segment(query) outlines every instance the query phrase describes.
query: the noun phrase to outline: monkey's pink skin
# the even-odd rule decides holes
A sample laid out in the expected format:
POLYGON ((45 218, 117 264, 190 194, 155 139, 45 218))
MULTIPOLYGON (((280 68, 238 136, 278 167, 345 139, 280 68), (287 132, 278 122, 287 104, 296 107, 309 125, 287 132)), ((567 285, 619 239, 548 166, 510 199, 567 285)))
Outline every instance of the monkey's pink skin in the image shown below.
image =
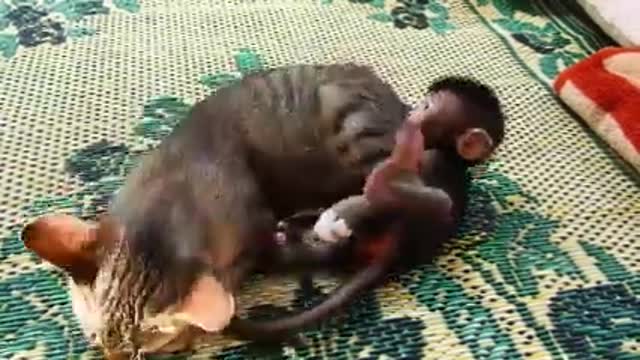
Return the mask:
POLYGON ((422 133, 420 122, 408 121, 413 117, 409 116, 408 120, 403 123, 396 135, 396 144, 391 154, 390 161, 398 167, 407 170, 418 171, 419 167, 419 160, 422 154, 424 147, 424 137, 422 133))
POLYGON ((411 112, 396 134, 396 142, 390 158, 386 159, 371 172, 367 178, 363 190, 364 194, 370 202, 389 207, 395 207, 396 198, 390 188, 390 183, 395 180, 399 174, 408 171, 414 173, 419 173, 420 161, 424 147, 424 137, 422 133, 421 124, 423 118, 422 111, 411 112))
POLYGON ((407 116, 406 122, 412 124, 420 125, 421 124, 425 121, 426 117, 424 113, 424 110, 412 110, 407 116))

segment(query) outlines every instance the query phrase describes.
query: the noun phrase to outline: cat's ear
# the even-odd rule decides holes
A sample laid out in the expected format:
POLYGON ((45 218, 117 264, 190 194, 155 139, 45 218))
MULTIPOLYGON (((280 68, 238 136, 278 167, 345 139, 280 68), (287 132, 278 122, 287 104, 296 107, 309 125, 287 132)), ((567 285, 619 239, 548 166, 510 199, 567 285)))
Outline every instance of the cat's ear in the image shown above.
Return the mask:
POLYGON ((97 238, 96 225, 82 220, 73 216, 64 214, 45 215, 26 225, 22 231, 21 237, 26 247, 43 259, 79 278, 92 278, 97 270, 96 258, 97 238))
POLYGON ((197 327, 207 332, 218 332, 225 328, 230 322, 235 312, 235 301, 233 295, 223 287, 223 286, 213 275, 201 275, 196 281, 187 297, 178 309, 176 316, 192 325, 197 327))

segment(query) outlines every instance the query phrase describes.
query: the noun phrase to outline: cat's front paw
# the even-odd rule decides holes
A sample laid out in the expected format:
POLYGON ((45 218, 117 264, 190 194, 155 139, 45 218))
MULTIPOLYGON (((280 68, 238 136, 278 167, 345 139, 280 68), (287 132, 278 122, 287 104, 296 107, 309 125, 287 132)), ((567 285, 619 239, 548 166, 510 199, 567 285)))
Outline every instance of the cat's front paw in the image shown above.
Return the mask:
POLYGON ((332 209, 328 209, 322 213, 313 228, 314 231, 321 240, 334 243, 347 238, 352 235, 352 230, 348 225, 344 219, 340 218, 336 212, 332 209))

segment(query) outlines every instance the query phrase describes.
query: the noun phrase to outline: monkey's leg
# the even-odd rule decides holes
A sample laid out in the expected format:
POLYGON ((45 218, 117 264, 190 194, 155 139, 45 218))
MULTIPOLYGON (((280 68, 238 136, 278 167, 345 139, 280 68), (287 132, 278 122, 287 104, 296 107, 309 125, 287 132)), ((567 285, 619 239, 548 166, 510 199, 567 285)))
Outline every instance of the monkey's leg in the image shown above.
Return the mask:
POLYGON ((388 185, 390 190, 393 195, 395 203, 399 204, 401 211, 407 214, 440 219, 448 222, 451 215, 451 210, 453 203, 449 195, 442 189, 430 186, 426 186, 420 175, 408 171, 397 175, 388 185))
POLYGON ((347 239, 352 233, 352 229, 360 229, 366 220, 375 218, 380 213, 379 209, 375 209, 370 206, 368 200, 363 196, 359 195, 346 198, 334 204, 331 208, 324 211, 318 210, 311 210, 299 212, 284 220, 286 222, 291 220, 293 224, 282 224, 277 235, 285 235, 283 239, 269 252, 270 263, 275 264, 282 269, 291 270, 291 268, 327 268, 338 263, 347 258, 348 244, 340 240, 347 239), (312 230, 311 223, 307 227, 298 226, 297 221, 306 222, 312 219, 317 220, 312 230))
MULTIPOLYGON (((426 186, 419 175, 411 171, 399 170, 393 174, 393 178, 388 180, 381 179, 382 183, 373 184, 370 188, 365 188, 365 195, 353 196, 338 202, 320 216, 313 229, 316 235, 325 242, 338 243, 347 243, 362 242, 357 239, 370 239, 382 232, 397 219, 407 217, 422 218, 448 225, 452 220, 452 201, 446 192, 438 188, 426 186)), ((353 245, 357 247, 367 246, 376 244, 353 245)), ((429 173, 420 175, 429 176, 429 173)))
POLYGON ((354 195, 346 198, 336 203, 330 208, 323 212, 314 226, 314 231, 323 241, 336 242, 350 237, 356 233, 366 231, 372 221, 378 220, 387 215, 390 215, 390 209, 372 206, 371 202, 363 195, 354 195))
POLYGON ((343 268, 337 264, 345 260, 347 251, 340 245, 329 246, 325 243, 318 244, 317 237, 310 229, 321 214, 324 209, 311 209, 296 213, 279 222, 276 237, 276 246, 271 254, 269 268, 270 272, 277 270, 284 273, 300 272, 299 285, 303 293, 310 294, 314 292, 313 281, 313 272, 320 270, 328 270, 336 267, 343 268))
POLYGON ((278 222, 276 232, 276 240, 281 246, 285 243, 296 242, 302 241, 305 236, 305 233, 310 229, 320 216, 324 209, 310 209, 308 210, 304 210, 294 214, 278 222))

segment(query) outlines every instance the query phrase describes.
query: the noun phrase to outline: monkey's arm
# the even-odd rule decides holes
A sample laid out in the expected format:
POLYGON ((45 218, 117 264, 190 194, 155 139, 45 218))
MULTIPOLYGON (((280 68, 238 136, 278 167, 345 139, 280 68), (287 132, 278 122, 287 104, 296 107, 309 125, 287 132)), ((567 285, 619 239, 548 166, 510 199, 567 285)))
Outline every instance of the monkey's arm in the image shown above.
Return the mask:
POLYGON ((419 175, 411 172, 403 172, 402 174, 398 174, 395 179, 391 180, 388 185, 391 193, 400 207, 400 211, 409 215, 441 219, 448 221, 447 218, 451 216, 452 199, 443 189, 431 186, 427 186, 419 175))
POLYGON ((323 212, 318 219, 313 228, 313 232, 321 241, 336 243, 352 236, 360 237, 363 232, 369 232, 368 226, 376 222, 380 223, 385 219, 387 214, 392 215, 389 208, 372 206, 371 202, 363 195, 357 195, 348 197, 336 203, 331 207, 323 212))

